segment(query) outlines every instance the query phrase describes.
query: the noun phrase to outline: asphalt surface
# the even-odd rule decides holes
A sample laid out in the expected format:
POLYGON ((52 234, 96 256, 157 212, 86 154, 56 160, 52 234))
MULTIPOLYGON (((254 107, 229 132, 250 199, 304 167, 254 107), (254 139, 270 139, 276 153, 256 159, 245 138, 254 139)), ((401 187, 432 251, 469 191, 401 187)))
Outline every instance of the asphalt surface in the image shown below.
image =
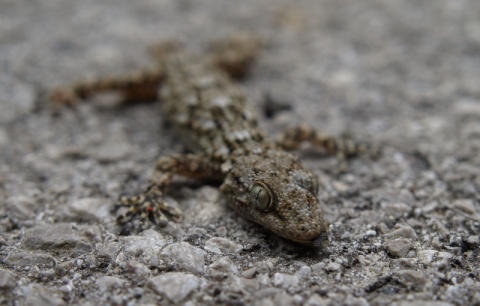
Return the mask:
POLYGON ((216 305, 480 305, 480 34, 480 2, 476 1, 278 0, 219 1, 118 0, 114 1, 8 0, 0 2, 0 303, 7 305, 216 305), (321 204, 330 223, 330 245, 324 249, 311 249, 289 243, 232 212, 219 195, 218 186, 178 179, 167 198, 186 213, 182 223, 170 222, 166 228, 122 236, 111 208, 120 194, 132 194, 146 185, 158 156, 184 151, 153 103, 121 108, 110 103, 109 97, 97 97, 54 115, 44 97, 50 90, 76 81, 121 75, 152 66, 147 47, 171 39, 181 40, 191 52, 202 52, 211 41, 239 31, 249 31, 266 41, 252 72, 242 83, 247 95, 258 107, 262 125, 272 136, 287 127, 303 122, 336 136, 346 132, 381 149, 378 158, 359 157, 349 161, 345 172, 339 171, 339 161, 306 146, 296 152, 304 163, 319 176, 321 204))

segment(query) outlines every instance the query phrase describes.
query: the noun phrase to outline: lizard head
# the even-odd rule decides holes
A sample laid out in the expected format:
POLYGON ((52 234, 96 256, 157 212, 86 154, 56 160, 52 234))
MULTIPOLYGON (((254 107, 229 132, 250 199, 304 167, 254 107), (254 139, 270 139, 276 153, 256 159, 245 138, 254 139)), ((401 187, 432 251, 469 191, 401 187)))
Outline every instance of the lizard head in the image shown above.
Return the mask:
POLYGON ((268 150, 258 154, 240 155, 235 157, 231 168, 222 186, 222 192, 228 196, 230 205, 246 217, 287 239, 306 244, 325 244, 327 230, 329 223, 325 221, 317 198, 318 188, 318 181, 314 174, 304 168, 300 162, 292 155, 286 152, 275 150, 268 150))

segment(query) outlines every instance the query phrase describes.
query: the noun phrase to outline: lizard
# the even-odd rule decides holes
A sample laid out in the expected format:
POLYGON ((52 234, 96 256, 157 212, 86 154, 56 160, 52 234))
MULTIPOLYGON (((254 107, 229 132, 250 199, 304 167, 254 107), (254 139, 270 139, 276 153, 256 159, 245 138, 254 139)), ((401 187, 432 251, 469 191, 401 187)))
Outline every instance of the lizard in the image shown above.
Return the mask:
POLYGON ((140 221, 138 226, 142 228, 152 223, 160 227, 167 225, 168 217, 178 222, 182 219, 182 212, 164 200, 164 195, 175 174, 202 180, 214 180, 221 183, 220 190, 232 208, 245 217, 286 239, 306 245, 325 246, 328 242, 329 221, 325 219, 318 197, 319 184, 316 176, 303 165, 290 151, 306 141, 331 153, 339 155, 341 159, 366 151, 365 145, 354 142, 350 139, 333 137, 319 132, 310 126, 302 125, 288 129, 276 139, 269 138, 259 126, 258 117, 251 103, 232 79, 245 76, 260 46, 258 39, 248 35, 237 35, 215 44, 209 56, 200 57, 181 51, 177 44, 165 43, 154 52, 160 63, 155 69, 121 78, 115 78, 86 83, 80 83, 69 89, 60 89, 53 92, 51 100, 58 104, 70 104, 101 91, 121 91, 125 102, 154 99, 157 95, 163 107, 163 113, 192 153, 159 157, 148 187, 142 193, 132 196, 121 196, 117 203, 117 207, 125 206, 129 209, 116 220, 121 225, 135 219, 140 221))

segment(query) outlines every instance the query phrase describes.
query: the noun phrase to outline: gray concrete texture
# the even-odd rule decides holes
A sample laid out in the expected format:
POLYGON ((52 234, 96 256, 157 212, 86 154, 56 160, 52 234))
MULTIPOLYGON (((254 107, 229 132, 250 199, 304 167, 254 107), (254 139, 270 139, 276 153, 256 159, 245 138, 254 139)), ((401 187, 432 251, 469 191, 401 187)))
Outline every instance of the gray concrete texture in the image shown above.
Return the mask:
POLYGON ((0 304, 11 305, 356 305, 480 305, 479 266, 480 238, 480 2, 475 0, 428 1, 372 0, 248 0, 244 1, 142 0, 133 1, 1 0, 0 11, 0 304), (221 198, 217 186, 177 179, 168 199, 186 213, 183 223, 169 223, 166 228, 122 237, 111 209, 119 194, 131 194, 145 186, 158 156, 184 150, 152 103, 119 108, 98 97, 52 116, 42 95, 53 88, 81 80, 120 75, 153 65, 146 47, 170 39, 179 39, 193 52, 199 52, 213 40, 241 30, 255 33, 267 41, 250 76, 241 85, 262 114, 268 96, 276 103, 292 106, 277 112, 270 118, 262 117, 261 124, 272 135, 286 127, 303 122, 335 135, 345 132, 380 147, 381 155, 375 160, 363 157, 349 161, 346 173, 339 172, 337 159, 325 156, 306 146, 295 153, 318 175, 321 187, 320 196, 327 217, 331 222, 329 247, 318 251, 290 244, 229 210, 221 198))

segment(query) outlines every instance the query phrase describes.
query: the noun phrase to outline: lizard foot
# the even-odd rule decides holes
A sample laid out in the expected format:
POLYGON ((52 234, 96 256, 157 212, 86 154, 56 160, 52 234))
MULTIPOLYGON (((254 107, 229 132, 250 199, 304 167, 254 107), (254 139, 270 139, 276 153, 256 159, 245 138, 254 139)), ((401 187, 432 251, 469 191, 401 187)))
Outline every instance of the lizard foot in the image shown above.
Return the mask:
POLYGON ((153 225, 160 228, 164 227, 167 225, 169 218, 176 222, 180 222, 182 218, 182 212, 176 207, 163 200, 163 193, 155 186, 150 186, 145 193, 133 196, 121 196, 116 205, 118 207, 128 207, 127 211, 117 217, 117 224, 133 227, 137 232, 149 228, 153 225))

